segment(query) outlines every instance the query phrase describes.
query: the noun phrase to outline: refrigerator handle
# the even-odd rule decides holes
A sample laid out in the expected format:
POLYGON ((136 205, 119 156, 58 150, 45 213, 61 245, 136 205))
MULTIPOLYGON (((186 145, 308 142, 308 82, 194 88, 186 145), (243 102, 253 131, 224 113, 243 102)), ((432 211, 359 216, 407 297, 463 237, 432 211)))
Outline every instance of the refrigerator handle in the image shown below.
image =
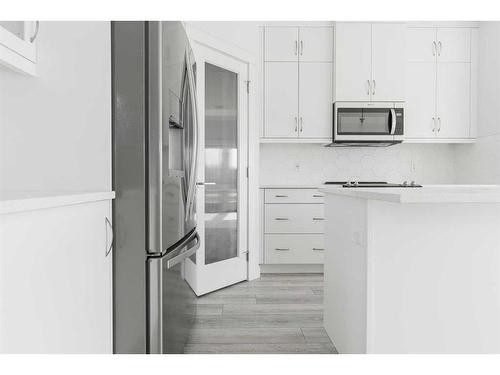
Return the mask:
POLYGON ((192 68, 192 62, 189 50, 186 50, 186 58, 190 97, 191 101, 192 109, 193 137, 194 142, 192 159, 191 157, 190 179, 188 187, 188 196, 186 208, 186 218, 190 218, 192 211, 192 207, 194 206, 195 184, 197 172, 198 156, 198 149, 199 145, 198 136, 198 123, 197 114, 196 88, 193 69, 192 68))
POLYGON ((200 245, 200 238, 197 232, 195 230, 192 235, 187 238, 185 242, 182 243, 180 247, 186 247, 179 254, 167 260, 167 268, 169 269, 181 262, 195 253, 199 249, 200 245), (186 246, 194 240, 197 242, 192 246, 186 246))
MULTIPOLYGON (((188 87, 187 64, 185 61, 186 67, 184 71, 181 92, 181 121, 185 124, 184 129, 185 138, 189 140, 189 133, 190 131, 186 117, 186 108, 188 87)), ((186 153, 186 143, 184 139, 183 144, 183 151, 182 149, 183 158, 184 181, 182 181, 182 187, 183 195, 184 207, 187 207, 188 191, 189 179, 190 181, 188 160, 186 153)))

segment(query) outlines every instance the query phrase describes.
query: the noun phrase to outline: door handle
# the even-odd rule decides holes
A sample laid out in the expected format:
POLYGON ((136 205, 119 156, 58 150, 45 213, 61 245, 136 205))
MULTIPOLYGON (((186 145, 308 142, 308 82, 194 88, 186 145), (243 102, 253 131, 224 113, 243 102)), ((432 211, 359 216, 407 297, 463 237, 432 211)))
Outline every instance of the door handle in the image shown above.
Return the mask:
POLYGON ((295 40, 295 53, 293 54, 298 55, 298 42, 299 41, 295 40))
POLYGON ((375 93, 376 87, 376 81, 374 80, 372 80, 373 84, 372 91, 372 95, 375 95, 376 91, 375 93))
POLYGON ((395 134, 396 126, 396 114, 394 109, 392 108, 390 109, 391 115, 391 129, 390 134, 393 135, 395 134))
POLYGON ((106 244, 105 257, 107 257, 111 252, 113 246, 114 238, 113 227, 108 217, 105 217, 106 235, 106 244), (111 241, 109 244, 109 248, 108 245, 108 226, 110 227, 111 231, 111 241))
POLYGON ((435 117, 432 117, 433 125, 432 133, 433 132, 437 131, 436 130, 436 121, 435 117))
POLYGON ((286 221, 290 220, 287 218, 279 217, 274 219, 277 221, 286 221))
POLYGON ((300 54, 302 57, 303 53, 303 42, 301 39, 300 44, 300 54))
POLYGON ((438 122, 438 127, 437 132, 439 133, 441 129, 441 118, 439 117, 437 118, 438 122))
POLYGON ((312 248, 313 251, 324 251, 324 248, 312 248))
POLYGON ((304 131, 303 130, 303 119, 304 118, 300 117, 300 132, 304 131))
MULTIPOLYGON (((200 238, 198 234, 195 230, 187 239, 180 244, 176 250, 185 248, 175 255, 167 259, 166 260, 168 269, 174 266, 192 255, 199 249, 200 245, 200 238), (197 242, 193 246, 189 247, 187 246, 194 240, 197 242)), ((173 254, 177 253, 174 250, 173 254)))
POLYGON ((442 46, 442 44, 440 40, 438 43, 438 56, 441 56, 442 46))
POLYGON ((275 197, 282 198, 289 197, 286 195, 275 195, 275 197))
POLYGON ((323 218, 315 217, 311 220, 316 221, 322 221, 325 219, 323 218))
POLYGON ((433 41, 433 47, 432 52, 433 56, 436 56, 437 50, 437 45, 435 41, 433 41))
POLYGON ((196 182, 196 185, 200 186, 209 185, 216 185, 216 182, 196 182))
POLYGON ((291 249, 287 248, 275 248, 275 250, 280 251, 288 251, 291 249))
POLYGON ((367 80, 367 87, 368 87, 367 91, 367 95, 370 95, 371 87, 371 81, 369 80, 367 80))
POLYGON ((294 119, 295 121, 295 126, 294 131, 297 132, 298 130, 298 119, 295 115, 294 119))
POLYGON ((314 194, 313 197, 325 197, 322 195, 318 194, 314 194))

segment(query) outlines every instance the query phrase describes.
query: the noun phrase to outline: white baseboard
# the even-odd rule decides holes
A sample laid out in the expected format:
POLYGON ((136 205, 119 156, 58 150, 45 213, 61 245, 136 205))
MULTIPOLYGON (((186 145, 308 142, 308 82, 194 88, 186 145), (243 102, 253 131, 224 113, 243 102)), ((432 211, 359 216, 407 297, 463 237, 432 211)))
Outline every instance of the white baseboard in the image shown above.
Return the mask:
POLYGON ((323 264, 261 264, 260 269, 261 273, 323 273, 323 264))

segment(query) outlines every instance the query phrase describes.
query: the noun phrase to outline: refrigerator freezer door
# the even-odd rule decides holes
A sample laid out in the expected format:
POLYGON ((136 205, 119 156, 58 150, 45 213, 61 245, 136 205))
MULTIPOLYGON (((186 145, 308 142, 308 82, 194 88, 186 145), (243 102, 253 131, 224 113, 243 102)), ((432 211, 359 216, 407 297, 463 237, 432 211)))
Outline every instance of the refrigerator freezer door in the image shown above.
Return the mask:
POLYGON ((183 271, 183 260, 190 256, 199 248, 200 240, 194 229, 190 234, 168 253, 162 257, 155 257, 149 258, 147 263, 148 271, 148 289, 150 302, 148 312, 149 331, 148 338, 148 354, 177 354, 182 353, 190 331, 195 313, 195 295, 184 280, 183 271))

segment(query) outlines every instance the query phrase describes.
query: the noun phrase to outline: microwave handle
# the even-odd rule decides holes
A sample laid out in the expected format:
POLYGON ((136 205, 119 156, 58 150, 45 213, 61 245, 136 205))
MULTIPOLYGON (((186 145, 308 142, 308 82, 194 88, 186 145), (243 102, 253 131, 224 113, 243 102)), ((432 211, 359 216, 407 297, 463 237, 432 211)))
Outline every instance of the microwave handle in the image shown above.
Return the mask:
POLYGON ((393 135, 395 134, 396 126, 396 114, 394 109, 392 108, 390 109, 391 115, 391 127, 390 134, 393 135))

